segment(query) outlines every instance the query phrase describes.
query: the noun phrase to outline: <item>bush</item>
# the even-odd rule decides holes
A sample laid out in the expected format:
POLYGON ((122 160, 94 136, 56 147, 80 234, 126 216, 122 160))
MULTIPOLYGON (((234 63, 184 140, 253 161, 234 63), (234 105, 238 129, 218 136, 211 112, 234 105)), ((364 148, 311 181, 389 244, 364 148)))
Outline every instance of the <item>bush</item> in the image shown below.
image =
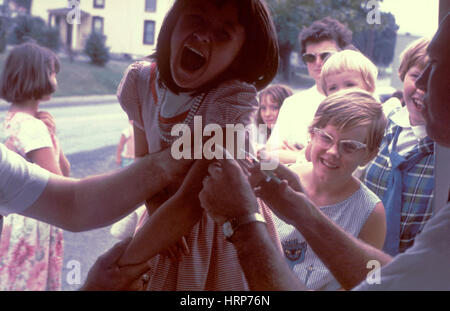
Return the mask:
POLYGON ((110 60, 109 48, 105 46, 106 36, 96 33, 92 33, 87 40, 84 52, 86 54, 90 57, 91 63, 99 66, 103 66, 110 60))
POLYGON ((35 40, 38 44, 46 47, 56 51, 60 48, 60 41, 59 30, 55 28, 51 28, 47 26, 45 22, 42 18, 30 16, 18 16, 14 21, 15 25, 10 35, 9 41, 13 44, 20 44, 25 42, 31 38, 35 40))

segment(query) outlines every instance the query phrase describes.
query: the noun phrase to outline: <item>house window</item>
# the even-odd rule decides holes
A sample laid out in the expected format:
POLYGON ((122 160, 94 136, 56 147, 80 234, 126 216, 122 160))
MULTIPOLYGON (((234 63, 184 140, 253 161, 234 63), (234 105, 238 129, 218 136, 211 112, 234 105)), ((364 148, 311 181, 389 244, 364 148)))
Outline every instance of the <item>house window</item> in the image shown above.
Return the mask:
POLYGON ((95 33, 103 34, 103 30, 104 20, 102 17, 94 16, 92 20, 92 32, 95 33))
POLYGON ((144 36, 143 43, 145 44, 152 45, 154 44, 155 26, 155 22, 153 21, 145 21, 144 24, 144 36))
POLYGON ((156 0, 145 0, 145 11, 148 12, 156 12, 156 0))
POLYGON ((105 6, 105 0, 94 0, 94 8, 104 8, 105 6))

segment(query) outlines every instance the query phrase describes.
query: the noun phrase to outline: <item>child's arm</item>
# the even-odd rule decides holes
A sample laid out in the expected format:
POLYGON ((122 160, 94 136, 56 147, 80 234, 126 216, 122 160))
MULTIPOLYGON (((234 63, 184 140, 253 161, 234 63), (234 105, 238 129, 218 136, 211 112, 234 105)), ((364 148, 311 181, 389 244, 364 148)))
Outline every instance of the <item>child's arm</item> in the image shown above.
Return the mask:
POLYGON ((121 155, 123 151, 123 150, 126 140, 125 136, 122 133, 119 141, 116 153, 116 161, 117 165, 120 165, 121 161, 121 155))
POLYGON ((69 177, 71 169, 70 163, 69 161, 62 150, 60 151, 60 155, 59 162, 61 171, 64 177, 69 177))
POLYGON ((358 236, 359 239, 379 249, 382 249, 384 242, 387 228, 386 227, 386 221, 385 210, 381 201, 375 207, 373 211, 362 228, 358 236))
POLYGON ((119 266, 142 262, 149 259, 172 246, 184 236, 189 234, 190 230, 199 220, 203 212, 199 202, 198 195, 202 188, 202 181, 206 173, 209 161, 200 160, 195 162, 185 179, 182 185, 175 195, 173 196, 155 211, 135 236, 122 257, 119 261, 119 266))
POLYGON ((26 154, 29 159, 34 163, 47 170, 57 175, 63 175, 59 164, 54 154, 54 151, 52 147, 45 147, 40 149, 32 150, 26 154))

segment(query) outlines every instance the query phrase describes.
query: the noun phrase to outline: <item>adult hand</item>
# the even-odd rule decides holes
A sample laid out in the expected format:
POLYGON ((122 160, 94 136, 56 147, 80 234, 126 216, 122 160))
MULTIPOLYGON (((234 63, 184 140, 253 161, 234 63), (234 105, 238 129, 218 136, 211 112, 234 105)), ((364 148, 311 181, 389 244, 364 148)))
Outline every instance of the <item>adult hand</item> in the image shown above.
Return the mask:
POLYGON ((38 111, 35 115, 35 117, 43 122, 47 127, 51 135, 56 133, 56 125, 53 117, 49 112, 45 111, 38 111))
POLYGON ((149 269, 147 262, 139 264, 120 267, 116 264, 125 251, 132 238, 131 237, 118 243, 104 254, 99 257, 89 272, 85 283, 79 290, 94 291, 109 291, 132 290, 142 290, 145 285, 145 277, 142 278, 149 269))
POLYGON ((290 224, 295 225, 295 222, 298 218, 299 208, 312 204, 308 198, 303 194, 303 190, 298 175, 287 167, 282 164, 278 164, 277 168, 271 172, 275 174, 283 182, 277 183, 272 180, 268 182, 264 181, 265 176, 262 173, 259 167, 259 163, 252 168, 250 170, 252 174, 250 178, 251 182, 254 187, 255 194, 263 200, 279 218, 290 224))
POLYGON ((201 205, 218 224, 222 224, 226 221, 238 216, 259 211, 256 199, 248 180, 238 163, 232 159, 227 160, 225 159, 211 163, 208 167, 209 176, 205 177, 203 181, 203 188, 199 196, 201 205))

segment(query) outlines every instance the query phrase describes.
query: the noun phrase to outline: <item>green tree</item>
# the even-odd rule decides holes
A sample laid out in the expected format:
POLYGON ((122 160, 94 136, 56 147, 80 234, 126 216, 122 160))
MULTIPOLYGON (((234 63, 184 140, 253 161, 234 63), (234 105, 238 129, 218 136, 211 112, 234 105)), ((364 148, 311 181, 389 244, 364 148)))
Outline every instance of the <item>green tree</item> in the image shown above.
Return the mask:
POLYGON ((56 51, 60 48, 60 42, 59 31, 54 28, 50 28, 42 18, 30 16, 19 16, 13 20, 14 27, 11 32, 9 40, 13 44, 19 44, 25 42, 30 39, 34 39, 37 43, 41 45, 49 48, 56 51))
POLYGON ((289 81, 290 69, 290 56, 293 50, 300 50, 298 39, 299 34, 302 29, 310 25, 313 21, 321 19, 327 16, 333 17, 349 27, 354 33, 360 33, 364 32, 368 36, 366 44, 363 51, 369 58, 373 59, 376 34, 382 32, 386 29, 386 25, 382 22, 379 24, 369 24, 367 21, 367 15, 371 8, 366 8, 367 1, 355 0, 266 0, 271 11, 275 26, 277 31, 280 50, 281 66, 280 70, 285 81, 289 81))
POLYGON ((31 10, 32 0, 13 0, 14 2, 20 6, 24 7, 27 11, 27 13, 30 13, 31 10))

